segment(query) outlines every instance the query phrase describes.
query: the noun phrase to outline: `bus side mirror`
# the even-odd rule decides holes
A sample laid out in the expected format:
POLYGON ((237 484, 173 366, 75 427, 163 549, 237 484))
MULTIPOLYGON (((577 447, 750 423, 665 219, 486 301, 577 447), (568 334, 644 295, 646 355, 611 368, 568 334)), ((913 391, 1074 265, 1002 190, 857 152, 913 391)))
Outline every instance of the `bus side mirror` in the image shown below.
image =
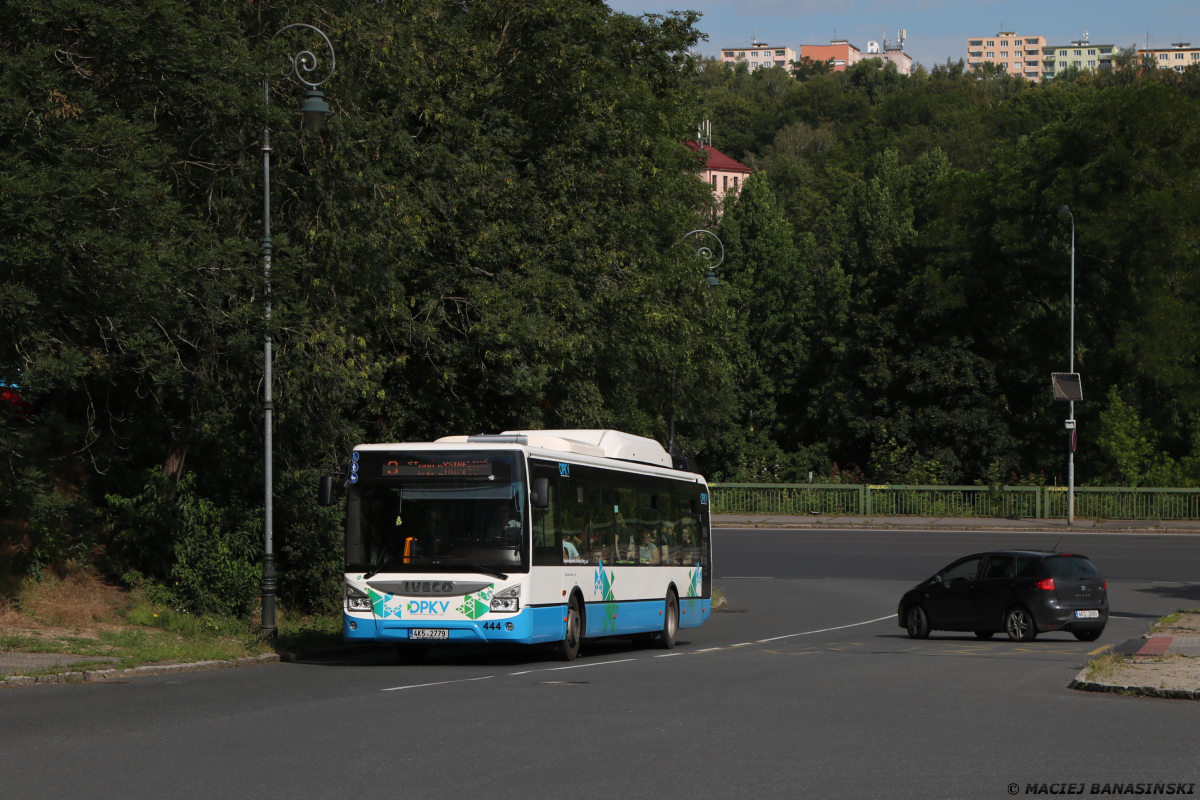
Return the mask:
POLYGON ((549 479, 545 477, 535 477, 532 482, 531 491, 531 507, 539 509, 545 509, 549 507, 549 479))
POLYGON ((334 496, 335 476, 332 474, 325 474, 320 479, 318 497, 318 504, 321 506, 332 506, 334 503, 334 496))

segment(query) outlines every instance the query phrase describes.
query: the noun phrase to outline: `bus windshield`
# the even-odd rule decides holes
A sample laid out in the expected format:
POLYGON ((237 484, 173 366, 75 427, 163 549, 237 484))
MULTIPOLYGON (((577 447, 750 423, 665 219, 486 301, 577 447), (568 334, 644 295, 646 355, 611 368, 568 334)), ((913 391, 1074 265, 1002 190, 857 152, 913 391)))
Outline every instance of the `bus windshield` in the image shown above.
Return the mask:
POLYGON ((360 454, 357 482, 349 489, 346 544, 347 571, 387 572, 476 571, 492 574, 528 571, 528 567, 523 459, 518 452, 365 452, 360 454))

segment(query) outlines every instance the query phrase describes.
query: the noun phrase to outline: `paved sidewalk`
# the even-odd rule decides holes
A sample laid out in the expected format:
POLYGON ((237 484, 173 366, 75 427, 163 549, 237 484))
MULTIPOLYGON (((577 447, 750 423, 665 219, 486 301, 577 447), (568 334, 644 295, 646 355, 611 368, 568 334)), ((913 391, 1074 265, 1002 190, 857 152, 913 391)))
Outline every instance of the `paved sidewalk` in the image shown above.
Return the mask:
POLYGON ((47 653, 0 652, 0 677, 8 675, 24 675, 30 672, 55 667, 86 663, 99 664, 110 664, 119 661, 116 657, 86 656, 69 654, 47 653))
POLYGON ((1107 654, 1083 669, 1070 684, 1071 689, 1173 699, 1200 700, 1200 657, 1200 617, 1200 612, 1181 613, 1177 619, 1144 638, 1131 640, 1109 649, 1107 654), (1110 654, 1118 659, 1107 665, 1103 663, 1110 654))
POLYGON ((1077 531, 1104 532, 1200 533, 1200 521, 1108 520, 1091 520, 1077 519, 1072 527, 1060 519, 1032 519, 893 516, 798 516, 715 514, 711 518, 712 526, 722 528, 791 528, 800 529, 823 528, 921 530, 996 530, 1060 532, 1077 531))
POLYGON ((1189 656, 1200 656, 1200 635, 1153 635, 1145 640, 1145 644, 1134 654, 1138 656, 1154 656, 1171 654, 1189 656))

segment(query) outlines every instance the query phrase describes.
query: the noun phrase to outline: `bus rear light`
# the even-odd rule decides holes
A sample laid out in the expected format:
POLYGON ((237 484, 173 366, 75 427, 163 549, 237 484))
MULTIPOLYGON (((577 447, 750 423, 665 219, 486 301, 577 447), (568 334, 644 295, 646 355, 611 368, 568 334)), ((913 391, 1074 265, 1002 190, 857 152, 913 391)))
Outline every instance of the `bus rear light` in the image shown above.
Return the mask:
POLYGON ((1054 578, 1045 578, 1035 582, 1035 587, 1040 590, 1051 591, 1055 589, 1054 578))

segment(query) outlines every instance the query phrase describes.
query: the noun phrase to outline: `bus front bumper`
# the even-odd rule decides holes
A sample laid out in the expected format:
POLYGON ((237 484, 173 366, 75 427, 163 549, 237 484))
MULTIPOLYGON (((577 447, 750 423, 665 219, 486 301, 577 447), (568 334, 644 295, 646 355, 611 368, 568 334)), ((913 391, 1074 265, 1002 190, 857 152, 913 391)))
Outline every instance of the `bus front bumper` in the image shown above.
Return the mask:
POLYGON ((411 618, 396 618, 380 619, 371 614, 353 614, 343 611, 343 633, 346 640, 352 642, 394 642, 412 640, 411 631, 424 629, 443 630, 447 632, 447 639, 420 639, 432 643, 442 642, 463 643, 491 643, 504 642, 529 644, 562 640, 565 635, 567 607, 563 606, 526 607, 515 613, 487 613, 477 620, 451 620, 411 618))

